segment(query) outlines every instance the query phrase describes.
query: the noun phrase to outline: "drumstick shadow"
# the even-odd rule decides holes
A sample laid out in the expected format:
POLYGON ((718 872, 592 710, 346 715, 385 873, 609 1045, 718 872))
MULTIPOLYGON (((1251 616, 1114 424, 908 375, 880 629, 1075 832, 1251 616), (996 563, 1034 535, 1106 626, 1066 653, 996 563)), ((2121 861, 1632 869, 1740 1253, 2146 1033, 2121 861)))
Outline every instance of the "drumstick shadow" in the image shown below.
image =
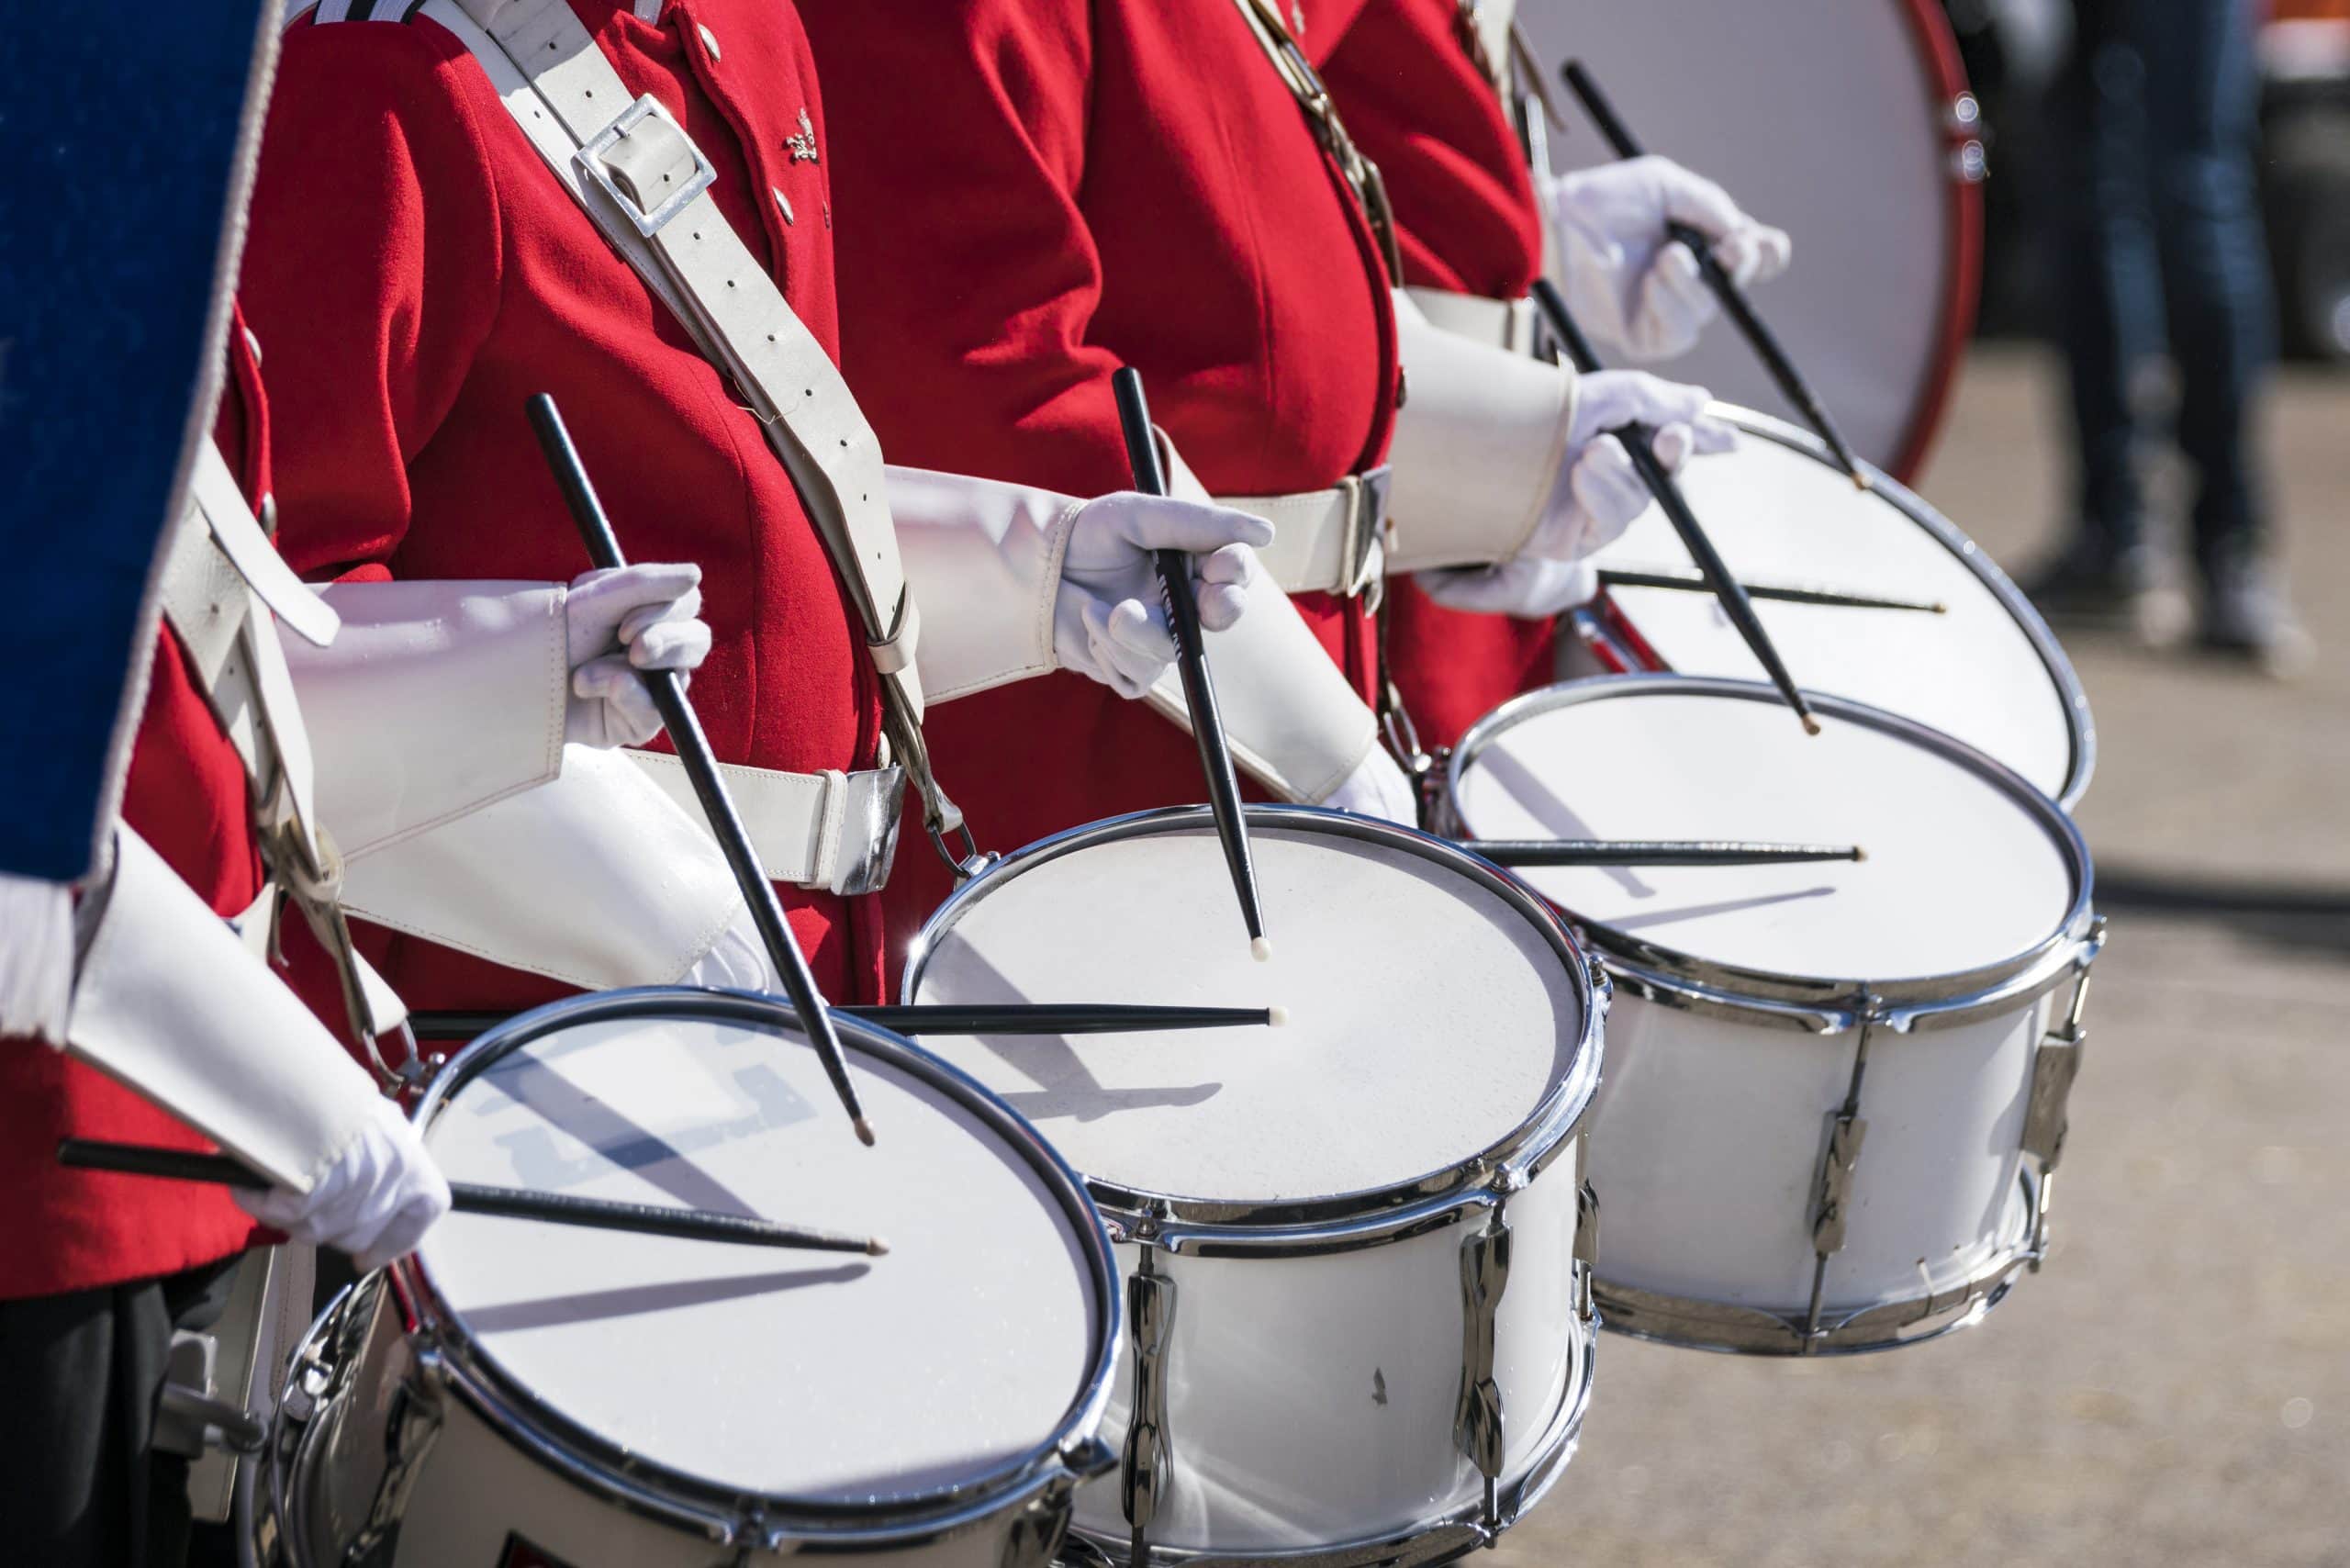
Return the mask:
MULTIPOLYGON (((1023 1115, 1036 1120, 1065 1116, 1089 1122, 1123 1111, 1161 1106, 1188 1106, 1202 1103, 1222 1091, 1221 1082, 1157 1088, 1110 1089, 1098 1081, 1067 1036, 976 1036, 985 1049, 1037 1085, 1037 1091, 1005 1092, 1001 1096, 1023 1115)), ((1015 1004, 1034 1001, 966 940, 950 932, 936 950, 924 972, 925 981, 934 980, 959 1005, 1015 1004)))
POLYGON ((828 1284, 849 1282, 867 1273, 872 1266, 863 1261, 826 1268, 781 1271, 760 1274, 694 1281, 677 1281, 532 1299, 466 1310, 466 1324, 477 1332, 513 1331, 575 1325, 828 1284))
MULTIPOLYGON (((1521 760, 1498 748, 1489 748, 1478 757, 1478 766, 1499 781, 1551 836, 1574 840, 1604 837, 1553 791, 1546 782, 1521 760)), ((1656 890, 1627 867, 1598 868, 1633 898, 1655 897, 1656 890)))
POLYGON ((525 1129, 523 1135, 505 1140, 524 1185, 554 1189, 572 1184, 593 1171, 533 1170, 529 1167, 559 1161, 546 1130, 551 1128, 588 1146, 598 1159, 632 1172, 687 1207, 756 1218, 759 1211, 722 1182, 689 1161, 688 1152, 637 1123, 552 1065, 527 1052, 516 1052, 498 1063, 487 1076, 509 1098, 535 1114, 546 1126, 525 1129))
POLYGON ((1685 905, 1672 909, 1652 911, 1638 915, 1615 917, 1604 923, 1608 926, 1619 930, 1634 930, 1767 906, 1771 904, 1831 895, 1836 890, 1825 885, 1707 904, 1685 905))

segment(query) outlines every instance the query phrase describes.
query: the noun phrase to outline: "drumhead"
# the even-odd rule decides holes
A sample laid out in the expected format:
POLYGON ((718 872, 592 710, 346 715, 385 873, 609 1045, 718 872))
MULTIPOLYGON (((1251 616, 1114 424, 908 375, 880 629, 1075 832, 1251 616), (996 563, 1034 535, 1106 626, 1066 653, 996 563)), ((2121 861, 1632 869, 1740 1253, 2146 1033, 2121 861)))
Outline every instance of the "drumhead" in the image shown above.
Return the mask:
POLYGON ((850 1069, 880 1144, 861 1148, 786 1006, 766 999, 712 991, 648 991, 582 998, 527 1015, 480 1039, 451 1065, 418 1114, 429 1147, 450 1180, 729 1213, 886 1238, 886 1256, 771 1249, 456 1214, 439 1224, 400 1275, 453 1359, 572 1448, 640 1477, 650 1469, 698 1494, 778 1500, 776 1508, 894 1504, 981 1487, 1038 1463, 1105 1395, 1117 1309, 1106 1239, 1073 1176, 998 1103, 886 1032, 842 1020, 850 1069))
POLYGON ((924 1044, 992 1088, 1047 1136, 1108 1204, 1131 1205, 1141 1194, 1239 1206, 1309 1205, 1411 1188, 1579 1114, 1597 1075, 1583 962, 1556 918, 1523 889, 1436 839, 1367 819, 1299 808, 1250 807, 1250 837, 1272 956, 1254 962, 1220 847, 1203 808, 1146 813, 1086 827, 1021 851, 966 887, 932 919, 909 964, 905 993, 918 1002, 1073 1002, 1282 1007, 1281 1026, 1062 1037, 928 1038, 924 1044))
MULTIPOLYGON (((1580 57, 1644 146, 1720 183, 1746 210, 1794 237, 1791 270, 1753 291, 1755 304, 1859 455, 1903 479, 1913 476, 1930 442, 1975 312, 1980 244, 1980 150, 1970 162, 1961 150, 1976 135, 1953 40, 1934 0, 1885 0, 1846 5, 1723 5, 1720 0, 1518 0, 1517 14, 1548 70, 1580 57)), ((1690 353, 1657 369, 1730 401, 1796 417, 1741 336, 1718 318, 1690 353)), ((1572 130, 1550 137, 1552 163, 1561 169, 1607 162, 1610 149, 1554 75, 1547 85, 1572 130)))
MULTIPOLYGON (((2086 790, 2095 755, 2086 693, 2046 624, 1974 543, 1912 493, 1889 485, 1863 493, 1825 458, 1810 436, 1742 409, 1717 409, 1741 429, 1739 450, 1691 463, 1680 477, 1684 495, 1733 574, 1751 582, 1807 585, 1945 605, 1945 614, 1756 601, 1755 610, 1797 683, 1913 718, 1991 755, 2050 796, 2069 803, 2086 790)), ((1758 679, 1761 667, 1710 596, 1666 589, 1610 588, 1610 596, 1669 668, 1683 674, 1758 679)), ((1595 559, 1599 566, 1689 574, 1692 561, 1660 509, 1652 506, 1595 559)))
POLYGON ((1454 757, 1455 807, 1470 838, 1709 839, 1861 846, 1866 860, 1734 867, 1531 868, 1522 875, 1606 949, 1690 975, 1784 977, 1824 986, 1867 987, 1901 999, 1953 995, 2030 969, 2085 918, 2090 877, 2085 849, 2060 811, 1997 763, 1897 717, 1823 697, 1814 704, 1823 733, 1809 737, 1768 686, 1632 676, 1569 683, 1515 700, 1470 733, 1454 757))

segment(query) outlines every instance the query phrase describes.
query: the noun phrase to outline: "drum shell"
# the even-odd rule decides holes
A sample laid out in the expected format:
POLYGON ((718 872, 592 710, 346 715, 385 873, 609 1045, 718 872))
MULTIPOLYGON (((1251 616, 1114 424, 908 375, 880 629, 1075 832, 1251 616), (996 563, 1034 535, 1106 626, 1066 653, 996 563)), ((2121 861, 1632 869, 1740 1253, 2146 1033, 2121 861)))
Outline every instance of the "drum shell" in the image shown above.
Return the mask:
MULTIPOLYGON (((1609 1221, 1597 1271, 1604 1284, 1800 1316, 1807 1308, 1815 1269, 1812 1232, 1829 1127, 1850 1089, 1859 1030, 1828 1035, 1684 1010, 1621 991, 1610 1017, 1610 1062, 1591 1137, 1592 1178, 1609 1221)), ((1886 1303, 1936 1295, 1973 1278, 2023 1241, 2017 1199, 2032 1062, 2059 991, 1948 1027, 1901 1034, 1872 1030, 1861 1114, 1867 1126, 1852 1185, 1843 1248, 1828 1260, 1823 1316, 1832 1320, 1886 1303)))
MULTIPOLYGON (((1151 1270, 1175 1286, 1166 1364, 1170 1483, 1147 1534, 1152 1547, 1179 1552, 1326 1554, 1350 1543, 1425 1538, 1444 1524, 1481 1520, 1484 1482, 1457 1439, 1467 1317, 1461 1253, 1489 1224, 1496 1195, 1481 1189, 1393 1234, 1302 1255, 1288 1249, 1313 1243, 1273 1234, 1177 1235, 1152 1249, 1151 1270)), ((1590 1387, 1594 1336, 1579 1257, 1581 1135, 1504 1205, 1511 1263, 1494 1315, 1494 1381, 1503 1397, 1505 1515, 1528 1507, 1570 1457, 1590 1387)), ((1115 1472, 1078 1488, 1075 1528, 1122 1558, 1131 1542, 1115 1472)), ((1113 1441, 1132 1422, 1135 1368, 1131 1349, 1120 1365, 1103 1431, 1113 1441)), ((1145 1248, 1128 1241, 1117 1249, 1130 1293, 1145 1248)))

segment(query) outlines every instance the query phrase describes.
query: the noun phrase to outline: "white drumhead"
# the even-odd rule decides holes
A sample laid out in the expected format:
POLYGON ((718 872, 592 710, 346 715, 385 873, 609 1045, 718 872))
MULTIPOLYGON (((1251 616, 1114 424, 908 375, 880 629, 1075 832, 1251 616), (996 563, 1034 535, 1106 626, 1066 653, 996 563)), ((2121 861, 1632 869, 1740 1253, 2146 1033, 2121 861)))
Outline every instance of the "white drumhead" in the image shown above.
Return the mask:
MULTIPOLYGON (((1753 290, 1753 301, 1859 455, 1897 475, 1923 448, 1953 369, 1950 333, 1973 318, 1973 264, 1955 215, 1948 118, 1954 87, 1926 46, 1926 28, 1948 29, 1930 0, 1799 5, 1724 4, 1722 0, 1519 0, 1517 15, 1549 69, 1580 57, 1648 151, 1670 157, 1722 185, 1749 213, 1792 234, 1795 258, 1788 273, 1753 290)), ((1741 336, 1718 317, 1691 353, 1654 369, 1740 404, 1796 417, 1741 336)), ((1562 170, 1608 161, 1611 151, 1555 74, 1546 84, 1573 129, 1549 140, 1553 165, 1562 170)))
MULTIPOLYGON (((2065 797, 2080 765, 2066 695, 2016 614, 1976 571, 1891 500, 1855 489, 1847 476, 1807 452, 1749 431, 1735 452, 1693 462, 1680 476, 1684 493, 1734 576, 1759 583, 1799 584, 1946 605, 1944 615, 1758 601, 1756 611, 1797 683, 1910 717, 1993 756, 2051 797, 2065 797)), ((1764 673, 1716 602, 1707 594, 1624 588, 1609 591, 1639 631, 1676 673, 1760 680, 1764 673)), ((1604 566, 1689 574, 1692 560, 1659 508, 1652 506, 1596 559, 1604 566)))
POLYGON ((567 1420, 642 1459, 730 1490, 841 1503, 923 1492, 984 1475, 1053 1439, 1085 1384, 1105 1322, 1080 1246, 1078 1219, 1001 1136, 931 1081, 852 1049, 850 1068, 880 1143, 858 1145, 813 1053, 800 1038, 711 1018, 654 1017, 575 1025, 520 1047, 461 1088, 428 1127, 427 1143, 451 1180, 541 1188, 566 1194, 717 1210, 887 1238, 886 1257, 776 1250, 453 1214, 429 1236, 420 1258, 431 1285, 462 1319, 475 1347, 567 1420))
POLYGON ((1575 1065, 1583 1025, 1580 999, 1561 957, 1529 913, 1460 871, 1391 845, 1260 823, 1250 833, 1272 957, 1254 962, 1217 839, 1204 827, 1159 828, 1002 869, 972 886, 921 962, 915 999, 926 1002, 1080 1002, 1284 1007, 1284 1026, 1059 1037, 929 1038, 924 1044, 981 1080, 1035 1124, 1077 1170, 1123 1188, 1214 1202, 1302 1201, 1385 1189, 1448 1168, 1495 1146, 1525 1124, 1575 1065))
POLYGON ((1807 737, 1793 713, 1774 701, 1657 689, 1606 695, 1604 682, 1581 683, 1594 697, 1535 712, 1498 733, 1460 776, 1458 810, 1476 838, 1720 839, 1860 845, 1867 860, 1771 866, 1530 869, 1521 875, 1577 918, 1712 963, 1804 980, 1896 981, 1961 973, 2010 963, 2062 929, 2080 887, 2069 845, 2042 817, 1986 777, 1923 743, 1823 711, 1821 735, 1807 737))

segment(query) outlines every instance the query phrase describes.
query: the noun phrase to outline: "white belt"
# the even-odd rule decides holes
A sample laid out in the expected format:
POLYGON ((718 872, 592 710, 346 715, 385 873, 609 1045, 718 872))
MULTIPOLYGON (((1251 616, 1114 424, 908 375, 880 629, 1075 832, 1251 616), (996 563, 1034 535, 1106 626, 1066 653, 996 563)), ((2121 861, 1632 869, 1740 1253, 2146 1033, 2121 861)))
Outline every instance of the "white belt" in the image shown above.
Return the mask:
POLYGON ((1271 497, 1217 497, 1217 503, 1262 518, 1274 526, 1275 540, 1256 553, 1274 581, 1287 592, 1321 591, 1353 597, 1381 579, 1383 566, 1382 540, 1390 486, 1390 470, 1382 465, 1327 489, 1271 497))
MULTIPOLYGON (((905 773, 898 765, 867 771, 800 774, 722 763, 719 767, 738 815, 768 877, 773 880, 851 896, 878 891, 888 878, 896 847, 905 773)), ((670 753, 630 752, 650 778, 698 822, 703 820, 700 807, 681 760, 670 753)))
POLYGON ((1505 301, 1428 287, 1408 287, 1405 291, 1432 324, 1457 335, 1516 353, 1531 355, 1535 348, 1537 314, 1530 297, 1505 301))

